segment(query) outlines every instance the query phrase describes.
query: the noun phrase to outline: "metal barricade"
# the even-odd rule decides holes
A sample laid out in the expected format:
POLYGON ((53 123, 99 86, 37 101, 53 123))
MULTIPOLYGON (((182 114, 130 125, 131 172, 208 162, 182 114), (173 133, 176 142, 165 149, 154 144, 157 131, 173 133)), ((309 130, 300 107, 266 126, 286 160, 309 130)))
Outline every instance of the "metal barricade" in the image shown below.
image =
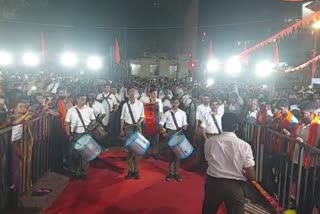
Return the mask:
POLYGON ((56 168, 58 163, 62 160, 61 156, 61 150, 59 147, 59 138, 61 135, 61 130, 59 126, 59 118, 49 115, 44 115, 23 124, 23 130, 22 139, 12 142, 11 136, 12 130, 8 128, 4 130, 0 130, 0 204, 0 210, 5 208, 7 206, 8 198, 10 191, 15 193, 12 195, 19 195, 29 190, 49 169, 56 168))
POLYGON ((254 152, 256 164, 256 176, 257 180, 269 194, 273 196, 278 201, 279 205, 285 209, 292 208, 296 209, 300 213, 311 213, 314 207, 319 207, 320 203, 319 198, 320 195, 318 190, 320 186, 319 172, 320 160, 320 149, 316 148, 275 131, 274 132, 271 128, 255 125, 253 129, 251 124, 245 126, 255 130, 252 132, 245 130, 245 135, 244 140, 251 144, 254 152), (248 139, 252 139, 252 141, 248 141, 248 139))

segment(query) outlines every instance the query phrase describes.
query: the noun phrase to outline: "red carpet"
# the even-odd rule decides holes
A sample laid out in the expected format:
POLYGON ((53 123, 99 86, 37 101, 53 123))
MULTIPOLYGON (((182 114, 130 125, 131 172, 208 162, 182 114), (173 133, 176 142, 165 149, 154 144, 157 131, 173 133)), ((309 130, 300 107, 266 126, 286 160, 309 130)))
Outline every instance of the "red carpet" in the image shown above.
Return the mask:
MULTIPOLYGON (((93 163, 89 171, 88 179, 84 181, 70 181, 70 183, 60 196, 45 213, 48 214, 142 214, 200 214, 202 205, 203 193, 204 176, 191 172, 183 170, 181 172, 184 180, 181 184, 175 181, 169 182, 164 181, 167 174, 168 166, 166 162, 150 158, 149 160, 142 160, 141 169, 141 180, 125 180, 124 177, 127 173, 125 159, 126 153, 121 151, 113 151, 102 155, 100 160, 93 163)), ((217 213, 224 214, 224 208, 217 213)))

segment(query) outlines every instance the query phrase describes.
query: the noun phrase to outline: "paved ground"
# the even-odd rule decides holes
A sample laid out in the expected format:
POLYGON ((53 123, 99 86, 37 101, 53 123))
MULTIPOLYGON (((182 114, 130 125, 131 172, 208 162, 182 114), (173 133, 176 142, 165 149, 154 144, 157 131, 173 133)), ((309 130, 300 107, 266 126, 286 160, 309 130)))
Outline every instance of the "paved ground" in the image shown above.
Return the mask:
POLYGON ((56 199, 64 189, 68 183, 69 182, 69 178, 60 174, 59 174, 52 172, 48 172, 31 190, 27 192, 20 198, 21 202, 24 207, 27 207, 27 209, 21 209, 13 210, 6 213, 7 214, 27 214, 25 213, 32 214, 39 214, 43 212, 44 210, 50 206, 52 202, 56 200, 56 199), (51 191, 48 195, 42 196, 33 196, 31 195, 33 191, 39 190, 40 189, 52 189, 52 193, 51 191), (38 211, 32 208, 39 208, 38 211))

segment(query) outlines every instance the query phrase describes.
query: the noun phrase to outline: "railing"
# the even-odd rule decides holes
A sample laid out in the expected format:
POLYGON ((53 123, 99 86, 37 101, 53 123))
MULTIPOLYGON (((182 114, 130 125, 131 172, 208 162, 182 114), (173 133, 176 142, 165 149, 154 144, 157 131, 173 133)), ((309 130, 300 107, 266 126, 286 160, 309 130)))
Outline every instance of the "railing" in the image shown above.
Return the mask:
POLYGON ((24 124, 22 128, 23 131, 21 140, 13 141, 11 137, 12 133, 12 127, 0 131, 0 210, 1 210, 8 206, 17 201, 17 197, 28 190, 50 169, 55 169, 61 166, 60 147, 59 140, 61 133, 59 118, 48 115, 43 115, 24 124))
POLYGON ((320 149, 311 146, 301 142, 268 128, 247 123, 245 126, 245 135, 244 139, 251 144, 254 151, 256 166, 256 179, 264 188, 271 195, 275 197, 278 203, 283 209, 294 208, 300 213, 312 213, 312 209, 319 204, 319 193, 320 183, 318 177, 319 173, 318 171, 320 164, 320 149))

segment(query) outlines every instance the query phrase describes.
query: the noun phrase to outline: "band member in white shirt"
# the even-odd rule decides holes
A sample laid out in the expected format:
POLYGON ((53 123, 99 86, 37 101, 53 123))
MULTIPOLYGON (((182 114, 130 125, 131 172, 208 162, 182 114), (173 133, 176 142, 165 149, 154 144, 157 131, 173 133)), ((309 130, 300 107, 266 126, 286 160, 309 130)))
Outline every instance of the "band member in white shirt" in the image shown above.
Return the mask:
MULTIPOLYGON (((121 115, 120 119, 121 119, 120 135, 121 137, 128 136, 131 132, 135 131, 139 131, 141 134, 141 125, 143 121, 145 116, 144 113, 144 108, 143 103, 138 100, 135 98, 136 92, 136 91, 135 87, 131 86, 128 89, 129 100, 123 106, 121 115)), ((128 151, 127 163, 128 167, 128 175, 124 178, 129 179, 133 178, 136 179, 140 179, 140 156, 136 154, 132 151, 128 151)))
MULTIPOLYGON (((186 114, 183 110, 179 109, 179 105, 180 103, 178 98, 174 96, 171 100, 172 107, 170 111, 165 112, 163 117, 160 122, 161 130, 162 128, 161 132, 167 139, 176 133, 181 130, 186 130, 187 128, 187 118, 186 114), (165 124, 165 129, 164 127, 165 124)), ((165 180, 170 181, 174 179, 175 179, 179 182, 182 182, 182 178, 179 172, 180 166, 180 159, 175 156, 174 152, 170 149, 169 152, 169 173, 165 180)))
POLYGON ((225 202, 228 213, 244 214, 244 206, 245 200, 243 187, 243 183, 248 180, 255 180, 255 175, 253 154, 250 145, 236 136, 235 131, 238 129, 238 121, 236 113, 225 113, 222 118, 222 134, 208 139, 205 145, 205 157, 208 162, 207 176, 205 186, 205 192, 202 211, 202 214, 209 214, 216 213, 221 203, 225 202))
POLYGON ((213 97, 210 103, 211 112, 205 113, 202 120, 201 125, 200 124, 202 131, 202 135, 205 141, 209 138, 215 135, 218 135, 222 133, 221 119, 224 113, 224 106, 219 106, 219 102, 218 99, 214 98, 213 97))
POLYGON ((104 92, 98 94, 97 99, 103 106, 105 110, 106 114, 107 115, 103 118, 102 123, 105 127, 109 125, 109 121, 113 112, 113 111, 117 109, 118 105, 116 98, 111 92, 111 85, 108 83, 104 85, 104 92))
MULTIPOLYGON (((79 93, 76 97, 76 106, 71 107, 68 111, 65 119, 66 123, 66 133, 70 142, 72 142, 72 149, 75 142, 86 133, 89 127, 95 123, 95 118, 93 109, 86 105, 86 94, 79 93)), ((85 180, 87 174, 88 162, 85 160, 77 153, 73 150, 74 155, 72 155, 73 162, 73 166, 75 171, 76 178, 84 178, 85 180)))
POLYGON ((88 100, 87 105, 93 109, 94 111, 94 115, 95 113, 96 118, 102 118, 104 117, 106 113, 104 108, 102 104, 100 102, 96 101, 96 94, 94 92, 90 92, 88 95, 88 100))
MULTIPOLYGON (((158 94, 156 89, 155 88, 151 88, 149 91, 150 96, 149 98, 149 102, 147 103, 156 104, 157 104, 158 108, 158 112, 157 117, 158 117, 157 121, 160 122, 160 121, 163 116, 163 105, 161 100, 159 99, 158 98, 158 94)), ((151 144, 152 148, 152 154, 151 154, 155 159, 159 159, 160 155, 159 136, 159 132, 157 132, 157 133, 151 136, 147 136, 151 144)), ((149 154, 146 154, 146 158, 149 158, 149 154)), ((146 119, 148 119, 147 117, 146 119)))
POLYGON ((211 112, 210 103, 210 96, 208 94, 204 94, 202 97, 202 101, 203 103, 197 107, 196 114, 196 128, 198 133, 201 133, 201 129, 200 126, 202 122, 203 116, 207 113, 211 112))

